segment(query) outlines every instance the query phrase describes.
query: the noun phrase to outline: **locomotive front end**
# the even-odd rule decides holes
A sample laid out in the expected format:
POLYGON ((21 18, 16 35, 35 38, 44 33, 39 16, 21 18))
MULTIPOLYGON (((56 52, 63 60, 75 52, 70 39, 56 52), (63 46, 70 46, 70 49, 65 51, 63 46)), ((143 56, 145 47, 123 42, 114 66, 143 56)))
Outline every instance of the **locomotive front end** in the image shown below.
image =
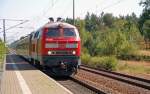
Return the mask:
POLYGON ((55 75, 70 75, 75 72, 77 71, 77 69, 81 63, 80 58, 80 54, 81 46, 80 39, 78 31, 75 27, 71 25, 66 23, 63 23, 59 22, 61 23, 56 23, 52 25, 48 26, 44 29, 44 35, 43 39, 44 43, 43 42, 44 46, 42 47, 44 47, 43 54, 44 52, 43 58, 44 65, 49 67, 55 75))

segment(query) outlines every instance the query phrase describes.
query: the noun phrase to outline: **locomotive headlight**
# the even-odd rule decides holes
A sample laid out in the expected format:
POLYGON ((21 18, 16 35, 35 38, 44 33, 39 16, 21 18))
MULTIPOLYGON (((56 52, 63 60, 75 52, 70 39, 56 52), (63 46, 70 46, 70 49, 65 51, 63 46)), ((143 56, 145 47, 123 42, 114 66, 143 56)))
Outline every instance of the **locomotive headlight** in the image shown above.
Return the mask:
POLYGON ((75 55, 76 53, 76 51, 73 51, 72 54, 75 55))
POLYGON ((48 55, 51 55, 53 53, 50 51, 48 51, 48 55))
POLYGON ((78 44, 76 43, 68 43, 67 45, 66 43, 66 48, 77 48, 78 46, 78 44))

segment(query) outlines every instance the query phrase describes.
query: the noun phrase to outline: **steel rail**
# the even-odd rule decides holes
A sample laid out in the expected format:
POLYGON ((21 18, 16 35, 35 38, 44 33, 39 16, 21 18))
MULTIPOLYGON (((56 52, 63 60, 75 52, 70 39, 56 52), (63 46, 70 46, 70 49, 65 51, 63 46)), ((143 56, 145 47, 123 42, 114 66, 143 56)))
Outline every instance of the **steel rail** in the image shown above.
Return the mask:
POLYGON ((150 90, 150 80, 142 78, 132 76, 128 75, 115 72, 108 71, 101 69, 94 68, 83 65, 79 67, 81 68, 79 69, 94 73, 100 75, 111 78, 117 80, 130 84, 135 86, 142 87, 142 88, 150 90))
POLYGON ((95 92, 97 93, 95 94, 106 94, 106 92, 105 91, 98 88, 89 84, 88 84, 85 82, 79 79, 74 77, 70 77, 70 79, 79 84, 95 92))

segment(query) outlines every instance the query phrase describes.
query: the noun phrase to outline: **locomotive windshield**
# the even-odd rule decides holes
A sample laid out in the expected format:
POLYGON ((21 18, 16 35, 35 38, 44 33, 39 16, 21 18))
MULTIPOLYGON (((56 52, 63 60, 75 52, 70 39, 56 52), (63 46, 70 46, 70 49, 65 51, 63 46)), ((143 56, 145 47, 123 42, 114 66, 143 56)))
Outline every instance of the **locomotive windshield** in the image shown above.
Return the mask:
POLYGON ((75 32, 73 28, 64 28, 64 32, 63 33, 65 37, 72 36, 76 36, 75 33, 75 32))
POLYGON ((49 28, 49 29, 46 35, 48 37, 63 37, 61 36, 66 37, 75 37, 76 35, 75 30, 74 32, 74 28, 63 28, 63 32, 62 33, 64 34, 61 34, 61 32, 59 28, 49 28))
POLYGON ((46 36, 49 37, 59 37, 60 35, 60 31, 56 28, 50 28, 47 33, 46 36))

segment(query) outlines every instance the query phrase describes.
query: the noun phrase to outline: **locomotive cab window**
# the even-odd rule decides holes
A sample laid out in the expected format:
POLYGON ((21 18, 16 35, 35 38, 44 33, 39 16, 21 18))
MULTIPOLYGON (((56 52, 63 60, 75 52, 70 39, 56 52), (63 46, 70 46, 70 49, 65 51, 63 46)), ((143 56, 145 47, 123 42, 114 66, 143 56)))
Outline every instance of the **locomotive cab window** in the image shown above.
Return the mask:
POLYGON ((60 32, 58 28, 49 28, 49 29, 46 35, 48 37, 60 37, 60 32))
POLYGON ((64 28, 64 37, 72 37, 76 36, 75 32, 73 28, 64 28))
POLYGON ((48 32, 46 34, 47 37, 74 37, 76 36, 76 34, 74 30, 74 28, 63 28, 63 34, 61 34, 61 32, 59 28, 49 28, 48 32), (62 35, 63 36, 61 36, 61 35, 62 35))

